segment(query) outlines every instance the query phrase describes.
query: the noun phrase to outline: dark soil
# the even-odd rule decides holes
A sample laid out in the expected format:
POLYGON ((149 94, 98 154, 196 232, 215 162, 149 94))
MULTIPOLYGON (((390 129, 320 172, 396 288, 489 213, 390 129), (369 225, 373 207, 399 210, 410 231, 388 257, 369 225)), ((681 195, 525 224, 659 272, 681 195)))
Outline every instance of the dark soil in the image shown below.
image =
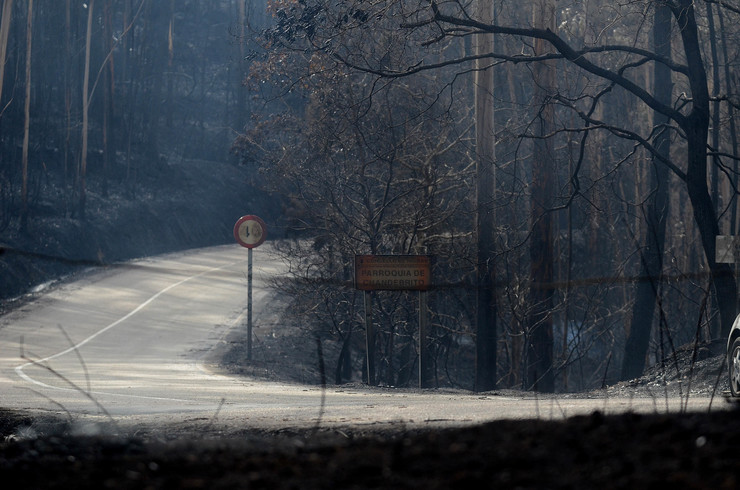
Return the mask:
MULTIPOLYGON (((353 433, 351 429, 267 434, 246 429, 215 436, 205 433, 167 440, 70 435, 61 430, 56 433, 21 439, 12 436, 0 445, 0 473, 12 488, 178 488, 506 488, 661 488, 668 484, 681 488, 733 489, 740 484, 740 460, 737 456, 736 438, 740 431, 740 419, 736 411, 699 415, 628 415, 606 417, 598 413, 561 421, 500 421, 473 428, 410 432, 379 429, 372 433, 353 433)), ((17 424, 35 423, 25 416, 5 413, 3 433, 18 432, 17 424)))

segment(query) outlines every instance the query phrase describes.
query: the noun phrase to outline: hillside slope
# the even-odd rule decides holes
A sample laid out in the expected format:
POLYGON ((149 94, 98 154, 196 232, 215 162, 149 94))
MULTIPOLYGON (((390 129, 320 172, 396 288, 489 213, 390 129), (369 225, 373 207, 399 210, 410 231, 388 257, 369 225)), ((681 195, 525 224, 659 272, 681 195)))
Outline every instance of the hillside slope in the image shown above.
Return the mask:
MULTIPOLYGON (((113 186, 106 198, 96 190, 102 186, 92 183, 88 195, 85 220, 65 210, 61 201, 43 197, 32 208, 27 232, 21 234, 17 218, 0 235, 0 305, 47 282, 92 265, 103 265, 133 258, 191 248, 228 243, 233 240, 233 224, 244 214, 271 214, 266 197, 247 185, 247 170, 232 164, 208 161, 186 160, 175 164, 161 163, 155 177, 142 178, 134 193, 113 186)), ((44 189, 43 195, 59 195, 58 191, 44 189)))

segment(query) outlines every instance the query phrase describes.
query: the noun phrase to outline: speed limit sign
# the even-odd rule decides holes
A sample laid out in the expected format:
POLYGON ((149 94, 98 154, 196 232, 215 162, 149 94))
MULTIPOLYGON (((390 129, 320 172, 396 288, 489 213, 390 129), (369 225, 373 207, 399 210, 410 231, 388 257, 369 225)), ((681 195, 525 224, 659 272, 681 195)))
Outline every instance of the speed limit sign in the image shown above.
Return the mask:
POLYGON ((267 234, 267 229, 263 220, 256 216, 252 215, 247 215, 240 218, 236 223, 234 227, 234 236, 236 240, 240 245, 249 249, 254 248, 260 245, 265 241, 267 234))
POLYGON ((246 215, 238 219, 234 227, 233 233, 236 240, 240 245, 248 249, 248 268, 247 281, 248 285, 247 302, 247 359, 251 361, 252 341, 252 277, 253 261, 252 257, 253 253, 252 249, 260 245, 265 241, 267 234, 267 229, 263 220, 256 216, 252 215, 246 215))

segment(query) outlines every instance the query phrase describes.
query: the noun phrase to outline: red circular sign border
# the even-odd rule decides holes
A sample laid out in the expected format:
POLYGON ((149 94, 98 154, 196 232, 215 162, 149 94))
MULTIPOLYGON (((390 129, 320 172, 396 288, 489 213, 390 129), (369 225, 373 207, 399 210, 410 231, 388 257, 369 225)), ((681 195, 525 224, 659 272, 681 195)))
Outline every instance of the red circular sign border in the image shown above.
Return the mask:
POLYGON ((267 228, 265 223, 262 219, 255 215, 245 215, 238 219, 234 227, 233 232, 235 238, 238 243, 242 246, 249 249, 258 247, 260 245, 264 242, 267 236, 267 228), (257 242, 253 244, 249 244, 242 241, 239 236, 239 229, 240 225, 247 221, 255 221, 259 223, 262 228, 263 232, 261 239, 257 242))

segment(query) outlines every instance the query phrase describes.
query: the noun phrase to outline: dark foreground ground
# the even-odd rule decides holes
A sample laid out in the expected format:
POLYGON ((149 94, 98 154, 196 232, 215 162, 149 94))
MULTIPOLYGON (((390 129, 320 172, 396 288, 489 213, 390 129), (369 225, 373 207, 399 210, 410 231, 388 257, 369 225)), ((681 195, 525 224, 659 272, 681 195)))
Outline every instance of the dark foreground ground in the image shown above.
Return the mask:
POLYGON ((246 430, 217 435, 205 433, 167 440, 167 436, 128 438, 68 435, 68 427, 14 413, 2 413, 2 432, 6 440, 0 444, 0 473, 5 488, 92 488, 97 489, 234 488, 303 489, 326 488, 579 488, 683 488, 732 489, 740 487, 740 464, 737 441, 740 434, 740 414, 733 410, 709 414, 604 416, 598 413, 562 421, 501 421, 473 428, 410 432, 380 428, 371 431, 325 430, 268 434, 246 430), (44 426, 49 433, 23 439, 24 429, 44 426))

